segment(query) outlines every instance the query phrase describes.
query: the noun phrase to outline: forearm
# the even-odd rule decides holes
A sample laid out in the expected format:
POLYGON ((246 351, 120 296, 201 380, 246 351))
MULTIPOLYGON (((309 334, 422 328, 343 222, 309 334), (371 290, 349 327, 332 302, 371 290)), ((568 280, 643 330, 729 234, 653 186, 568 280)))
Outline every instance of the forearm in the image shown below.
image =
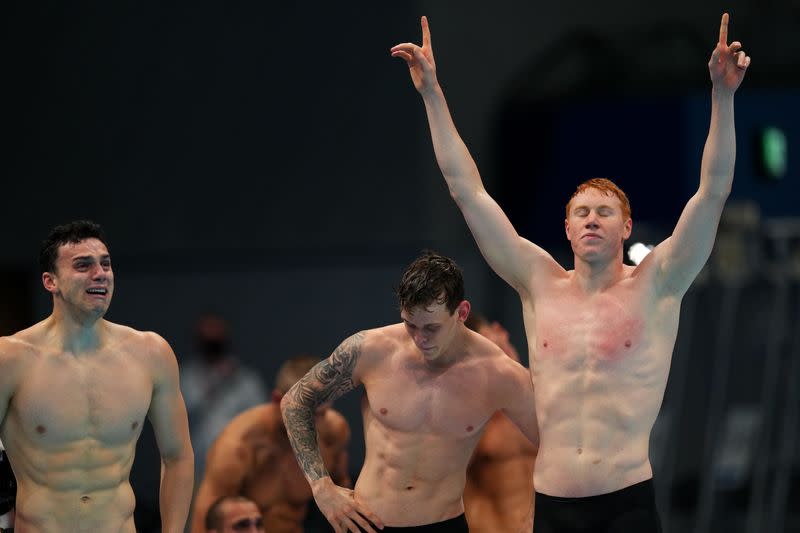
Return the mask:
POLYGON ((718 91, 714 89, 712 93, 711 117, 709 132, 702 157, 700 192, 716 196, 726 196, 730 191, 732 184, 736 152, 736 145, 734 119, 734 98, 732 93, 718 91))
POLYGON ((309 482, 313 487, 316 480, 331 476, 324 465, 319 447, 314 419, 314 407, 306 405, 291 398, 291 389, 289 394, 285 395, 281 402, 281 409, 289 440, 300 466, 309 482))
POLYGON ((423 97, 436 159, 441 171, 454 198, 458 202, 467 201, 475 191, 483 189, 481 178, 477 167, 468 149, 459 134, 454 123, 441 87, 438 84, 430 90, 424 93, 423 97))
POLYGON ((162 461, 162 475, 159 498, 162 527, 162 532, 177 533, 183 533, 186 522, 192 497, 194 476, 194 462, 192 454, 188 452, 181 457, 162 461))

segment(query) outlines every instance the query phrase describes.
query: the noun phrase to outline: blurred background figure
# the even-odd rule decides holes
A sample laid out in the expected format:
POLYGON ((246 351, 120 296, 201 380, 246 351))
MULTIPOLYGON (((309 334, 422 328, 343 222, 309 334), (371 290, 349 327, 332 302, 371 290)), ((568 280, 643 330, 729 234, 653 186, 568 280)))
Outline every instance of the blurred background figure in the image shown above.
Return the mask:
MULTIPOLYGON (((202 533, 205 518, 214 502, 226 496, 243 496, 253 500, 263 516, 266 531, 273 533, 302 533, 312 498, 311 489, 298 464, 290 445, 279 407, 282 396, 321 359, 314 356, 302 355, 287 360, 280 368, 277 374, 271 402, 248 409, 233 419, 214 442, 209 452, 206 473, 198 489, 191 521, 193 533, 202 533)), ((316 425, 324 463, 335 481, 342 486, 351 487, 352 483, 348 472, 347 447, 350 436, 348 423, 341 414, 325 405, 316 410, 316 425)), ((312 532, 331 530, 317 512, 305 526, 305 531, 312 532)))
POLYGON ((204 532, 209 533, 256 533, 265 532, 264 523, 258 508, 254 502, 242 496, 225 496, 216 501, 210 508, 205 518, 205 527, 204 532))
POLYGON ((239 359, 231 353, 230 327, 226 320, 216 314, 206 314, 199 318, 194 327, 195 357, 181 365, 181 385, 188 412, 191 437, 195 452, 195 484, 203 479, 206 455, 212 443, 222 430, 237 414, 268 399, 267 388, 257 372, 243 365, 239 359))
MULTIPOLYGON (((533 503, 533 472, 537 450, 517 427, 501 412, 496 412, 486 424, 485 431, 477 445, 467 471, 467 480, 464 492, 465 510, 471 533, 487 533, 497 531, 518 531, 533 503)), ((510 357, 519 363, 519 355, 509 339, 509 332, 496 321, 490 323, 481 315, 473 311, 465 322, 466 326, 497 344, 510 357)))

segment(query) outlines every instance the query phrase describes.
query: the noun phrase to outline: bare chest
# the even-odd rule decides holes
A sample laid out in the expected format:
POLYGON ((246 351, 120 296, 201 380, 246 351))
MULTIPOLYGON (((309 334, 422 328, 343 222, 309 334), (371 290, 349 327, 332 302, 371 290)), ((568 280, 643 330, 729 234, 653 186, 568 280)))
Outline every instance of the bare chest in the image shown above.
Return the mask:
POLYGON ((152 390, 152 383, 144 369, 132 359, 114 356, 103 356, 91 361, 79 361, 59 357, 45 358, 33 366, 21 382, 11 401, 11 409, 21 425, 22 432, 33 441, 43 446, 57 446, 89 437, 110 445, 127 443, 139 433, 149 407, 152 390))
POLYGON ((636 359, 647 352, 652 342, 653 312, 645 300, 630 289, 619 289, 588 297, 582 297, 566 290, 537 302, 535 346, 533 352, 538 363, 548 367, 559 367, 565 369, 591 368, 599 371, 618 369, 635 363, 636 359))
POLYGON ((486 422, 496 409, 491 404, 487 380, 477 372, 466 370, 449 371, 437 376, 427 376, 397 367, 380 379, 365 384, 366 396, 364 405, 365 415, 376 420, 388 429, 402 432, 435 435, 450 438, 468 438, 478 434, 486 422))

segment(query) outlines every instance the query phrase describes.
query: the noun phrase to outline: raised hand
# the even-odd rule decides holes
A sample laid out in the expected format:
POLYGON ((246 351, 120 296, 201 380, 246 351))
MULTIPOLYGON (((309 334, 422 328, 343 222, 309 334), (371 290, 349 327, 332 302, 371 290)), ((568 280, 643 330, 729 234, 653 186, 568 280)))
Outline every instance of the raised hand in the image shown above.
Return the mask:
POLYGON ((735 41, 727 45, 729 16, 726 12, 722 17, 719 34, 719 40, 716 47, 712 53, 709 63, 710 76, 715 90, 733 93, 740 85, 744 77, 746 70, 750 64, 751 58, 745 54, 739 41, 735 41))
POLYGON ((413 43, 405 43, 399 44, 391 48, 391 56, 401 58, 405 60, 409 68, 412 80, 416 89, 421 93, 424 93, 435 88, 437 84, 435 64, 431 42, 430 33, 427 18, 424 16, 421 17, 422 37, 422 45, 421 47, 413 43))
POLYGON ((364 532, 371 533, 379 533, 369 523, 373 524, 378 528, 383 529, 383 524, 378 517, 355 499, 354 491, 336 485, 327 477, 313 485, 314 498, 320 510, 332 526, 336 533, 345 533, 349 532, 358 533, 364 532))

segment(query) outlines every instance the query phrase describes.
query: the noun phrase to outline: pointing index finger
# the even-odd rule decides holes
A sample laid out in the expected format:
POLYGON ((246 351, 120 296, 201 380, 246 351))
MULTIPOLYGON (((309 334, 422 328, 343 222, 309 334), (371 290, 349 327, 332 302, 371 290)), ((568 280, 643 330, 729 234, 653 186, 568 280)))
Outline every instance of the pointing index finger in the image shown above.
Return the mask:
POLYGON ((431 40, 429 27, 427 17, 423 15, 421 18, 422 34, 422 40, 424 48, 431 48, 431 40))
POLYGON ((729 17, 728 13, 724 13, 722 16, 719 35, 719 43, 723 45, 727 45, 728 27, 729 17))

